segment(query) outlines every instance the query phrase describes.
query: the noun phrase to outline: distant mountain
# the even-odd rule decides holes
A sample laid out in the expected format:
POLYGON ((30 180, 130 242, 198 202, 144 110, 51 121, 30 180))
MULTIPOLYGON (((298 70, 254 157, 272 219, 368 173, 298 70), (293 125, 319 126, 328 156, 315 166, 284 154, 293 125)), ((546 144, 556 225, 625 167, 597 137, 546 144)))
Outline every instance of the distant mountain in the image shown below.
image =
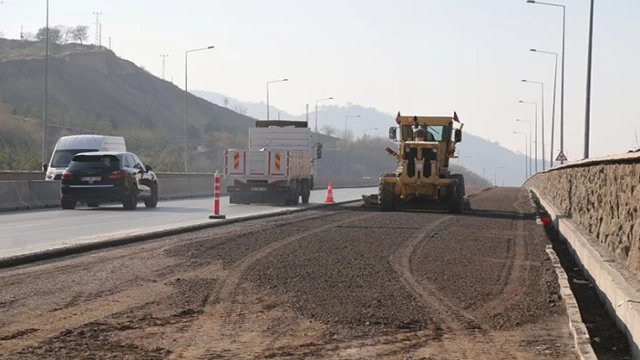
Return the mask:
MULTIPOLYGON (((495 177, 499 185, 518 186, 525 181, 525 158, 523 154, 514 152, 501 146, 498 142, 492 142, 467 132, 463 134, 463 142, 458 147, 460 158, 455 160, 453 164, 460 165, 482 176, 493 184, 495 177)), ((369 136, 387 137, 389 127, 394 126, 394 115, 382 112, 374 108, 348 103, 344 106, 326 105, 319 108, 318 115, 318 128, 322 129, 324 125, 332 125, 340 136, 344 131, 346 117, 359 115, 361 118, 349 118, 347 126, 349 131, 357 137, 363 137, 365 129, 378 129, 374 131, 366 131, 369 136)), ((252 103, 228 97, 228 107, 246 109, 248 116, 263 117, 266 112, 264 103, 252 103)), ((224 106, 225 95, 203 91, 193 91, 194 94, 221 106, 224 106)), ((305 114, 293 115, 272 106, 269 111, 273 114, 280 113, 282 119, 293 119, 300 120, 305 118, 305 114)), ((310 113, 310 128, 315 129, 315 114, 310 113)), ((537 168, 542 169, 541 162, 537 168)))

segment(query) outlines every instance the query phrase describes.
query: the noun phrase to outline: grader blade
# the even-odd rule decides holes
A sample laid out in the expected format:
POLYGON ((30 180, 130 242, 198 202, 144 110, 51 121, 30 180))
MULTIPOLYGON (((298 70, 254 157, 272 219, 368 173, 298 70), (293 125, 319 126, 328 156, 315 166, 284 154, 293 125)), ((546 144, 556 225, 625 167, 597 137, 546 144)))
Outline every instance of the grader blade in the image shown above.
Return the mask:
POLYGON ((374 208, 378 208, 379 206, 378 194, 373 194, 371 195, 362 195, 365 207, 374 208))

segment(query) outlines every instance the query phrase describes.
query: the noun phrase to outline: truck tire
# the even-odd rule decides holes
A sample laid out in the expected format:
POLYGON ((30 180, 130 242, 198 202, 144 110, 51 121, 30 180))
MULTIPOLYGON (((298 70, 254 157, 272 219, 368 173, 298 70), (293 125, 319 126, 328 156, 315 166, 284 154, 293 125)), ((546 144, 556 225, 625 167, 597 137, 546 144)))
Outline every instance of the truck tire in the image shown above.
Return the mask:
POLYGON ((304 204, 308 204, 309 202, 311 189, 309 180, 303 180, 301 184, 301 191, 302 203, 304 204))
POLYGON ((395 198, 394 200, 395 195, 392 183, 381 181, 379 185, 378 194, 379 202, 383 211, 395 211, 395 198))
POLYGON ((289 196, 285 203, 285 205, 297 205, 299 204, 300 196, 300 189, 299 182, 297 181, 293 181, 292 183, 291 181, 289 196))
POLYGON ((447 188, 448 206, 448 212, 458 214, 463 212, 464 204, 464 197, 459 196, 459 184, 457 181, 449 184, 447 188))

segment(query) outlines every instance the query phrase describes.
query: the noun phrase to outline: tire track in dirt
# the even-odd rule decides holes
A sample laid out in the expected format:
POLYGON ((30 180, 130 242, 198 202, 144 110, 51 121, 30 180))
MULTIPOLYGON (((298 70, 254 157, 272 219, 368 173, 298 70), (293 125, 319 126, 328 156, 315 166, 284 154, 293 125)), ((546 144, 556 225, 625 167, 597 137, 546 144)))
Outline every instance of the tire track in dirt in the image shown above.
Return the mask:
MULTIPOLYGON (((2 327, 0 336, 7 339, 0 342, 0 353, 8 354, 39 343, 60 333, 134 309, 144 307, 148 304, 159 301, 176 291, 168 282, 178 276, 185 278, 205 278, 222 273, 222 264, 216 263, 186 272, 169 272, 168 276, 122 291, 117 291, 111 294, 88 294, 76 293, 62 306, 47 313, 46 322, 32 314, 25 313, 13 319, 10 325, 2 327), (10 335, 22 333, 25 329, 29 329, 28 336, 15 337, 10 335)), ((26 282, 43 271, 49 276, 61 275, 113 261, 112 254, 123 251, 126 247, 122 247, 95 253, 95 257, 85 255, 70 259, 72 263, 59 264, 65 260, 60 260, 31 267, 13 269, 4 273, 5 281, 0 282, 1 286, 15 286, 26 282)), ((209 232, 200 233, 181 245, 204 240, 226 242, 238 235, 248 235, 265 230, 265 224, 261 223, 254 224, 249 223, 247 228, 233 227, 227 231, 213 235, 209 232)), ((133 259, 166 248, 167 242, 182 235, 177 235, 161 241, 156 241, 140 250, 140 244, 127 246, 128 247, 136 246, 139 250, 132 253, 119 255, 119 260, 133 259)), ((268 224, 269 228, 326 217, 327 213, 321 212, 302 216, 298 215, 288 219, 279 219, 268 224)))
MULTIPOLYGON (((376 212, 359 213, 350 213, 348 219, 330 223, 280 240, 270 244, 249 255, 239 262, 232 266, 218 283, 212 293, 209 309, 205 309, 205 313, 192 324, 191 329, 180 337, 180 348, 175 349, 171 356, 172 359, 180 358, 193 359, 200 358, 207 354, 209 342, 197 344, 195 342, 206 338, 220 331, 233 331, 233 315, 238 313, 232 302, 235 292, 242 279, 242 275, 258 261, 288 244, 320 232, 354 221, 380 215, 376 212), (220 323, 213 320, 217 318, 223 318, 223 326, 228 329, 220 329, 220 323)), ((331 214, 339 214, 346 213, 346 211, 340 211, 331 214)), ((261 344, 251 344, 256 347, 261 344)))
POLYGON ((513 206, 518 214, 514 219, 516 230, 516 235, 513 241, 514 247, 514 253, 512 261, 509 261, 508 266, 504 266, 506 271, 501 274, 501 279, 500 283, 505 285, 497 295, 496 298, 484 304, 481 309, 486 312, 497 313, 502 309, 515 302, 523 295, 525 288, 521 285, 527 282, 531 266, 531 262, 527 261, 528 246, 526 241, 524 232, 525 214, 522 204, 526 204, 528 197, 525 200, 522 193, 519 193, 516 201, 513 206))
POLYGON ((420 282, 413 276, 410 265, 411 258, 417 245, 428 238, 434 237, 438 235, 437 230, 443 230, 458 220, 452 216, 443 216, 422 229, 419 233, 404 244, 390 259, 392 265, 405 287, 427 308, 433 312, 429 312, 439 324, 437 324, 447 330, 476 329, 482 328, 471 315, 457 308, 443 295, 438 291, 435 285, 422 281, 420 282))

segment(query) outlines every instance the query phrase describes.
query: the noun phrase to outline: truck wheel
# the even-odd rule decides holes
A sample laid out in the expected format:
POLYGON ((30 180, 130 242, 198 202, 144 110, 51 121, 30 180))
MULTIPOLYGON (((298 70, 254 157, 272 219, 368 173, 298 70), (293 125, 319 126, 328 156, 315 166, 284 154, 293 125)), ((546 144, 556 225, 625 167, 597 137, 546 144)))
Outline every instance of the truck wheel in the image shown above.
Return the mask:
POLYGON ((459 184, 456 182, 449 184, 447 191, 448 201, 448 210, 450 213, 454 213, 458 214, 463 212, 464 204, 464 198, 458 195, 459 184))
POLYGON ((304 204, 308 204, 309 202, 311 189, 310 188, 310 183, 307 179, 302 181, 301 191, 302 203, 304 204))
POLYGON ((285 202, 285 205, 297 205, 299 204, 300 194, 300 190, 299 192, 300 187, 297 181, 293 181, 290 186, 289 196, 285 202))
POLYGON ((379 185, 378 196, 379 200, 382 210, 387 211, 395 211, 395 198, 394 200, 395 195, 392 183, 385 182, 381 182, 379 185))

